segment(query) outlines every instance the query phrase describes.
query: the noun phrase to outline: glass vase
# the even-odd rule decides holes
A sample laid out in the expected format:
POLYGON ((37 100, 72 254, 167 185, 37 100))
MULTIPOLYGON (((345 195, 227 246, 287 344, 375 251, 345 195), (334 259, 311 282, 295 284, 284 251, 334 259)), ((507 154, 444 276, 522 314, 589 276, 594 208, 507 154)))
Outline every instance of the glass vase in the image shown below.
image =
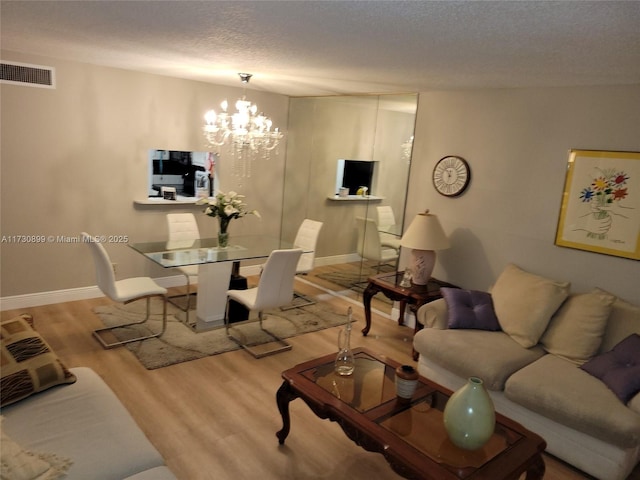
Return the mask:
POLYGON ((218 217, 219 222, 218 243, 218 248, 226 248, 228 245, 229 237, 228 230, 230 219, 223 216, 218 217))
POLYGON ((352 308, 349 306, 347 316, 347 322, 344 329, 339 332, 338 339, 338 353, 336 357, 334 369, 337 374, 341 376, 348 376, 352 374, 355 368, 355 358, 350 346, 350 340, 352 324, 352 308))
POLYGON ((475 377, 470 377, 465 385, 450 397, 445 407, 443 415, 445 428, 452 443, 465 450, 475 450, 481 448, 491 437, 495 429, 495 409, 491 398, 485 388, 482 379, 475 377))
POLYGON ((228 246, 229 236, 228 232, 219 232, 218 235, 218 247, 222 248, 226 248, 228 246))

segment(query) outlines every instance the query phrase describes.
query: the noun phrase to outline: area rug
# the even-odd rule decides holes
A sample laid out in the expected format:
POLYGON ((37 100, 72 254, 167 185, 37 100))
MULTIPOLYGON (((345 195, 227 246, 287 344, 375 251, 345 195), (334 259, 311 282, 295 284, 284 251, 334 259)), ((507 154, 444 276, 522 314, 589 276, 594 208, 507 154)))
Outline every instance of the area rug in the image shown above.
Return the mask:
MULTIPOLYGON (((202 333, 196 333, 179 321, 175 315, 179 310, 168 303, 168 320, 167 329, 163 336, 124 345, 135 355, 145 368, 150 370, 235 350, 240 348, 236 342, 228 338, 223 327, 202 333)), ((315 304, 283 311, 279 309, 265 311, 263 325, 266 330, 282 338, 288 338, 344 324, 346 323, 346 312, 335 312, 327 302, 319 302, 315 304)), ((93 310, 107 327, 142 320, 146 311, 146 301, 138 301, 127 305, 117 304, 97 307, 93 310)), ((156 332, 161 328, 162 313, 162 301, 154 297, 151 307, 152 317, 144 324, 114 330, 115 336, 120 340, 152 331, 156 332)), ((232 324, 230 330, 235 337, 249 343, 270 341, 270 337, 261 330, 257 320, 252 322, 232 324)))

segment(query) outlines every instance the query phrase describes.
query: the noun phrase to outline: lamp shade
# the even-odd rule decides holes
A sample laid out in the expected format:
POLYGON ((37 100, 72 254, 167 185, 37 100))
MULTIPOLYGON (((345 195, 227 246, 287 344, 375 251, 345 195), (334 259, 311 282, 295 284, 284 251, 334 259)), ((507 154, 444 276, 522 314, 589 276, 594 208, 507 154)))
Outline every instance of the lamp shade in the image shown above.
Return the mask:
POLYGON ((425 212, 417 215, 401 239, 400 246, 418 250, 441 250, 450 248, 450 243, 442 228, 437 216, 429 213, 427 209, 425 212))

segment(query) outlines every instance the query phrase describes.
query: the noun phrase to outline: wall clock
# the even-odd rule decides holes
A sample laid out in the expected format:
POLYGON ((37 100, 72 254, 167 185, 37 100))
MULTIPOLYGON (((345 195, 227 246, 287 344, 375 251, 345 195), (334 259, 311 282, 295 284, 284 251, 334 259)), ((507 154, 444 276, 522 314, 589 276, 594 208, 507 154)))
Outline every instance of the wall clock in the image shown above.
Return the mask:
POLYGON ((435 188, 440 194, 451 197, 461 195, 469 184, 471 173, 468 163, 462 158, 458 156, 446 156, 438 161, 433 171, 432 179, 435 188))

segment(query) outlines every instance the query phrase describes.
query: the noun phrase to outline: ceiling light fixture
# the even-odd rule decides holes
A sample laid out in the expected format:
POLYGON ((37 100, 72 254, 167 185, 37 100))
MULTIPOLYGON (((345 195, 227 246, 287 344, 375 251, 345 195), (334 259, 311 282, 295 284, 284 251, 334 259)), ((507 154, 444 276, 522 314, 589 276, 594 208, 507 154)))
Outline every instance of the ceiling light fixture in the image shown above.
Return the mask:
MULTIPOLYGON (((272 129, 273 121, 262 112, 258 113, 258 106, 246 100, 246 92, 235 104, 236 112, 232 114, 227 112, 228 104, 226 100, 221 103, 221 114, 209 109, 205 116, 204 134, 210 146, 218 147, 228 146, 234 159, 234 174, 243 177, 251 177, 251 163, 257 157, 268 159, 284 135, 277 127, 272 129)), ((244 73, 238 73, 242 84, 248 84, 252 74, 244 73)))

